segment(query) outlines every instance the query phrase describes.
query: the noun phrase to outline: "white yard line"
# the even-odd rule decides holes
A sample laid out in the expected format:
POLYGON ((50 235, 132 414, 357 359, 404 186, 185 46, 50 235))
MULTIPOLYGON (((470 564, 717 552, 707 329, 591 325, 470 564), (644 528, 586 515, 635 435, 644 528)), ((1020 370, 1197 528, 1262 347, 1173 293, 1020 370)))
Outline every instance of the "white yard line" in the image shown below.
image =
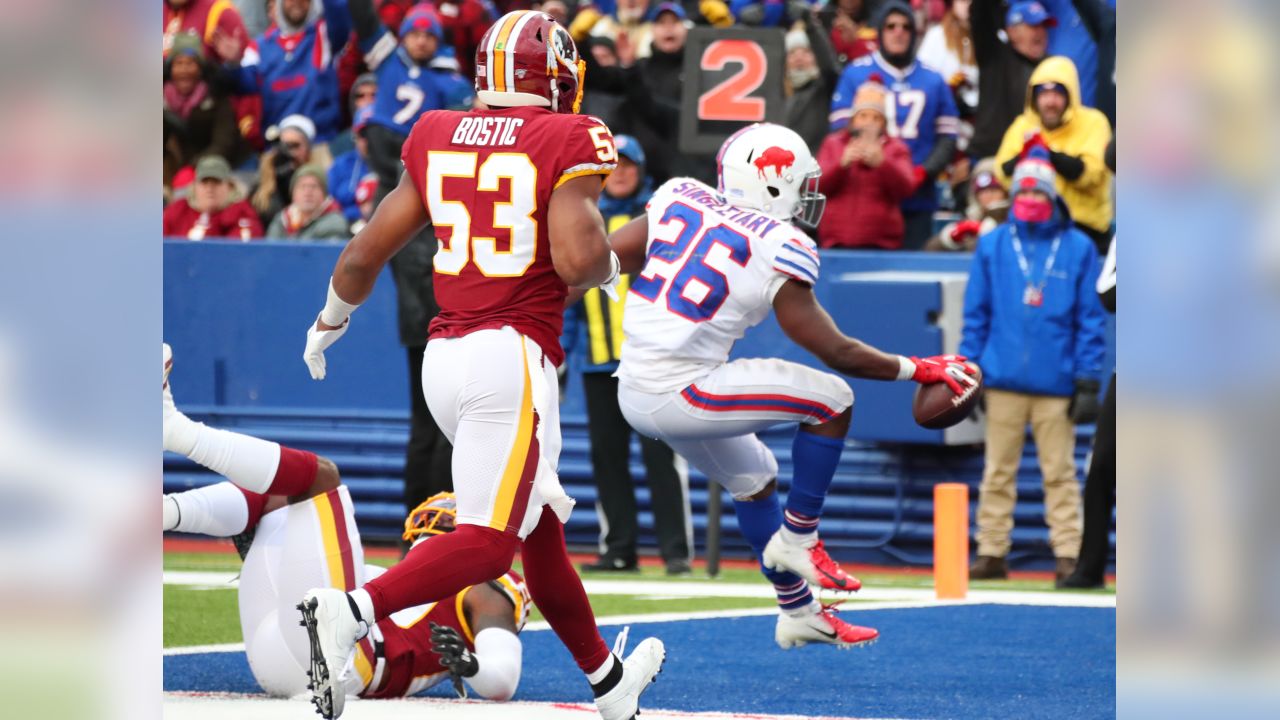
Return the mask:
MULTIPOLYGON (((931 588, 892 588, 866 587, 856 593, 849 595, 850 599, 883 602, 910 602, 918 606, 970 604, 993 604, 1086 607, 1116 607, 1116 595, 1108 593, 1086 593, 1008 590, 971 590, 963 601, 937 600, 931 588)), ((666 599, 720 597, 772 599, 774 595, 771 587, 765 583, 671 582, 636 580, 584 580, 588 595, 624 595, 658 597, 666 599)), ((198 571, 165 571, 164 584, 209 588, 235 588, 237 573, 198 571)), ((848 603, 845 608, 866 607, 863 603, 848 603)), ((721 613, 712 616, 725 616, 721 613)))
MULTIPOLYGON (((392 700, 372 700, 348 699, 343 720, 390 720, 398 718, 414 718, 437 717, 455 720, 582 720, 598 716, 594 705, 574 703, 519 702, 497 703, 481 701, 434 698, 411 698, 392 700)), ((300 712, 311 707, 302 699, 270 699, 260 696, 223 693, 164 693, 164 717, 179 720, 224 720, 230 716, 240 720, 275 720, 281 717, 301 716, 300 712)), ((743 713, 666 711, 645 707, 642 717, 648 720, 856 720, 849 718, 743 713)))

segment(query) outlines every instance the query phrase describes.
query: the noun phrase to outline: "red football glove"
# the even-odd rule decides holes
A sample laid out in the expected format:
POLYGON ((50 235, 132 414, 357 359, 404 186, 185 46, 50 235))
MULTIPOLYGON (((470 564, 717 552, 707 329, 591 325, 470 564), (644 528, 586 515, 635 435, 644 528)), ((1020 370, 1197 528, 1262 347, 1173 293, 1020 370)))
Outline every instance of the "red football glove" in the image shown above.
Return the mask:
POLYGON ((980 221, 974 220, 965 220, 955 224, 950 234, 950 239, 958 244, 964 236, 969 234, 976 235, 980 234, 981 226, 980 221))
POLYGON ((922 166, 914 166, 912 169, 912 191, 913 193, 921 187, 927 180, 927 174, 925 170, 922 166))
POLYGON ((955 355, 941 355, 924 358, 913 357, 909 359, 915 364, 916 369, 911 379, 919 384, 932 384, 944 381, 955 395, 962 395, 965 389, 961 383, 973 386, 977 381, 970 376, 976 374, 976 370, 967 364, 965 356, 955 355))

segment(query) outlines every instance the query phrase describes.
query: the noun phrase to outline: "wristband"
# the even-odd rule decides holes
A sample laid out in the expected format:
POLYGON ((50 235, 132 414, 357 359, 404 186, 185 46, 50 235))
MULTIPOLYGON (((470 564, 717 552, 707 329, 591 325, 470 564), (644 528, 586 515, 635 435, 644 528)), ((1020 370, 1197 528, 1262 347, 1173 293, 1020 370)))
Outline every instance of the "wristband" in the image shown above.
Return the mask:
POLYGON ((601 285, 609 285, 618 279, 620 275, 620 260, 615 251, 611 249, 610 252, 610 273, 608 277, 601 285))
POLYGON ((333 286, 333 282, 331 277, 328 292, 327 301, 319 317, 320 321, 327 325, 335 327, 341 326, 360 305, 347 303, 338 296, 333 286))
POLYGON ((896 380, 900 381, 912 379, 915 374, 917 368, 915 363, 910 359, 904 356, 899 355, 898 357, 900 368, 896 380))

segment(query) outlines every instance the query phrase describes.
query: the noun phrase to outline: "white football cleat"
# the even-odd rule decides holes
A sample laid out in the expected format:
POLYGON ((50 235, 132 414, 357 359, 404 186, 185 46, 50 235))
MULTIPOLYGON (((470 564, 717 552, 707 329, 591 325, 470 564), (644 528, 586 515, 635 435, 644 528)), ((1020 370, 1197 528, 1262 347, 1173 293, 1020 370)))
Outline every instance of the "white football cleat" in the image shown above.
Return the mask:
POLYGON ((623 663, 623 673, 618 685, 604 695, 596 699, 596 705, 603 720, 633 720, 639 712, 639 697, 655 680, 662 667, 665 657, 665 646, 658 638, 647 638, 639 644, 623 663))
POLYGON ((786 541, 781 527, 771 538, 762 554, 762 564, 767 568, 778 571, 790 571, 800 576, 813 585, 823 589, 850 592, 860 590, 861 584, 857 578, 847 574, 827 553, 821 541, 809 548, 786 541))
POLYGON ((873 643, 878 637, 879 633, 875 629, 853 625, 838 618, 834 606, 821 605, 820 610, 804 616, 796 617, 785 614, 780 615, 775 630, 775 640, 783 650, 803 646, 810 643, 820 643, 831 644, 843 649, 873 643))
POLYGON ((308 688, 317 711, 325 720, 337 719, 343 712, 346 694, 344 674, 353 657, 357 640, 367 632, 367 624, 356 619, 345 591, 329 588, 309 590, 297 607, 302 616, 301 624, 306 628, 310 642, 310 664, 308 688))

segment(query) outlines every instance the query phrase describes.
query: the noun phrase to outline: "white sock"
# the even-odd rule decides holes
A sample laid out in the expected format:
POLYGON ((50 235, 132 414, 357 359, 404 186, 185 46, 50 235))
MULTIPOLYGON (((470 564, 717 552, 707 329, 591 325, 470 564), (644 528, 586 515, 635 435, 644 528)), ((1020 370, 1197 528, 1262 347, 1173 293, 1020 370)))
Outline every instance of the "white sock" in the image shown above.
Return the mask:
POLYGON ((611 653, 601 666, 595 670, 587 674, 588 682, 593 685, 597 684, 604 680, 608 675, 617 661, 614 655, 611 653))
POLYGON ((361 619, 368 625, 374 625, 375 612, 372 599, 369 593, 362 588, 358 588, 347 593, 355 603, 361 615, 361 619))
POLYGON ((812 602, 804 606, 798 608, 787 610, 782 610, 783 613, 789 617, 796 618, 804 618, 821 612, 821 606, 816 597, 812 602))
POLYGON ((248 522, 248 506, 244 494, 231 483, 221 482, 216 484, 184 492, 166 495, 166 529, 208 535, 216 537, 229 537, 244 531, 248 522), (173 527, 169 526, 169 505, 173 506, 176 516, 173 527))
POLYGON ((185 453, 190 459, 223 476, 240 487, 255 493, 265 494, 270 487, 279 465, 281 447, 276 443, 235 432, 210 427, 187 419, 194 429, 194 441, 189 451, 185 453))
POLYGON ((174 530, 177 526, 181 517, 181 512, 179 507, 175 498, 165 495, 162 498, 163 531, 169 531, 174 530))
POLYGON ((197 432, 201 424, 191 420, 174 406, 170 395, 166 391, 163 415, 163 449, 187 456, 195 445, 197 432))
POLYGON ((803 547, 807 549, 815 546, 818 540, 818 532, 802 533, 796 533, 788 528, 784 525, 779 528, 783 541, 789 544, 803 547))

